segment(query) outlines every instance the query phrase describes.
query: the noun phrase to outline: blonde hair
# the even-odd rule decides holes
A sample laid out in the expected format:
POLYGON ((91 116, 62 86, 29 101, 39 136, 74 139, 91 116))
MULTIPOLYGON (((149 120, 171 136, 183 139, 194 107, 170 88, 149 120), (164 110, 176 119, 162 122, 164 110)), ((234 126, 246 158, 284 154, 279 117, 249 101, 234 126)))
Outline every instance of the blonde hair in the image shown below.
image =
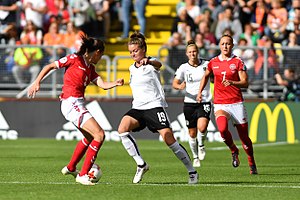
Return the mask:
POLYGON ((142 33, 138 32, 134 32, 131 36, 130 34, 130 38, 128 44, 129 45, 134 44, 138 45, 138 47, 145 50, 146 53, 147 51, 147 45, 145 40, 146 40, 144 35, 142 33))
POLYGON ((189 40, 187 43, 186 47, 186 51, 188 47, 190 47, 194 46, 197 50, 198 53, 198 50, 199 52, 198 47, 195 42, 194 40, 189 40))

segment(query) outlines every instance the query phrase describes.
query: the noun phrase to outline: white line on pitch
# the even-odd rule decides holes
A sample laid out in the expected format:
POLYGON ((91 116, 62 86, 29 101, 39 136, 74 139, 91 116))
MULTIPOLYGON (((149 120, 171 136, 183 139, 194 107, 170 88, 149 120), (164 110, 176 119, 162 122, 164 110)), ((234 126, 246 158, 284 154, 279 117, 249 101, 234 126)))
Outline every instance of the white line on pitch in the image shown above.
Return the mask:
MULTIPOLYGON (((237 184, 196 184, 194 185, 173 183, 175 184, 169 183, 166 184, 162 183, 150 183, 130 184, 116 184, 105 182, 99 182, 98 185, 121 185, 150 186, 171 187, 178 186, 182 187, 183 186, 189 187, 194 186, 203 187, 226 187, 253 188, 275 188, 294 189, 300 189, 300 185, 263 185, 237 184)), ((30 182, 14 181, 10 182, 6 181, 4 182, 0 182, 0 184, 21 184, 19 185, 26 184, 36 184, 55 185, 74 185, 78 183, 62 182, 30 182)))
POLYGON ((152 186, 197 186, 202 187, 200 186, 209 187, 235 187, 244 188, 276 188, 293 189, 300 189, 300 186, 282 185, 248 185, 250 184, 245 185, 229 184, 197 184, 193 185, 185 184, 164 184, 146 183, 142 183, 139 185, 152 186))
MULTIPOLYGON (((289 143, 286 142, 277 142, 273 143, 268 143, 256 144, 252 145, 255 147, 259 147, 274 146, 285 145, 289 143)), ((215 147, 207 148, 207 150, 211 150, 215 151, 228 149, 228 147, 226 146, 222 147, 215 147)), ((238 149, 239 148, 243 147, 241 145, 237 145, 238 149)))

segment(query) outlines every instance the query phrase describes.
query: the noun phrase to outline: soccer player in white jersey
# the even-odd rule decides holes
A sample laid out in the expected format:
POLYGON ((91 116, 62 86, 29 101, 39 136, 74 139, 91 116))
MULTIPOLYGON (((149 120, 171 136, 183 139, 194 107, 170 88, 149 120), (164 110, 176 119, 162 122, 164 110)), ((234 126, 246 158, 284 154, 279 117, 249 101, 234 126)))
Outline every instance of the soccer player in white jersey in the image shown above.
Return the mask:
POLYGON ((220 40, 219 45, 221 51, 220 55, 211 59, 200 85, 199 92, 196 99, 200 102, 202 101, 202 92, 206 85, 211 74, 214 74, 214 111, 216 122, 222 138, 232 153, 232 163, 233 167, 237 167, 241 164, 238 157, 239 153, 239 150, 233 141, 232 136, 228 128, 228 120, 231 120, 236 128, 244 150, 248 157, 248 164, 250 168, 250 174, 257 174, 257 170, 253 150, 252 142, 248 135, 248 125, 247 112, 243 102, 244 101, 241 88, 247 88, 249 83, 248 82, 247 68, 242 60, 238 57, 232 54, 233 45, 233 38, 228 35, 223 35, 220 40))
POLYGON ((172 85, 174 89, 179 90, 186 90, 184 101, 184 106, 183 110, 186 121, 186 126, 188 127, 189 139, 189 143, 193 156, 193 167, 200 167, 200 160, 204 160, 205 156, 205 150, 204 141, 206 137, 208 122, 209 124, 211 109, 211 101, 210 84, 208 83, 205 87, 202 93, 202 102, 198 103, 196 98, 199 91, 200 82, 204 74, 207 67, 208 62, 203 59, 198 59, 199 50, 197 46, 193 40, 189 40, 187 44, 186 49, 186 54, 188 58, 188 62, 183 64, 176 70, 172 85))
POLYGON ((36 93, 40 88, 40 82, 51 70, 64 68, 65 70, 63 81, 64 81, 62 92, 60 96, 61 102, 61 110, 65 118, 69 121, 73 123, 84 136, 82 140, 78 142, 70 161, 68 165, 64 167, 61 171, 63 175, 72 175, 76 178, 76 182, 86 185, 95 185, 91 181, 87 174, 95 161, 99 150, 103 143, 105 138, 105 134, 104 131, 87 109, 84 102, 84 94, 86 86, 91 82, 103 89, 109 89, 114 87, 123 85, 124 81, 123 79, 119 79, 113 82, 104 82, 95 70, 95 66, 101 58, 104 52, 105 47, 103 41, 85 36, 82 36, 82 44, 78 52, 71 54, 45 66, 40 73, 29 90, 28 91, 28 96, 34 98, 36 93), (76 167, 76 166, 86 153, 86 155, 80 174, 76 167))
POLYGON ((135 32, 129 37, 128 48, 130 55, 134 62, 129 68, 130 74, 130 85, 133 96, 132 109, 127 112, 123 117, 120 123, 118 130, 123 145, 129 155, 133 157, 137 165, 136 173, 133 179, 133 183, 139 183, 142 179, 143 175, 149 170, 149 165, 145 162, 140 153, 136 141, 130 133, 131 131, 135 132, 143 129, 146 127, 153 132, 158 132, 162 137, 164 141, 186 168, 189 174, 188 184, 196 184, 198 181, 198 173, 194 168, 187 152, 176 140, 171 129, 167 114, 164 108, 167 106, 163 89, 160 82, 159 73, 161 63, 154 58, 146 57, 147 45, 145 41, 145 37, 141 33, 135 32))

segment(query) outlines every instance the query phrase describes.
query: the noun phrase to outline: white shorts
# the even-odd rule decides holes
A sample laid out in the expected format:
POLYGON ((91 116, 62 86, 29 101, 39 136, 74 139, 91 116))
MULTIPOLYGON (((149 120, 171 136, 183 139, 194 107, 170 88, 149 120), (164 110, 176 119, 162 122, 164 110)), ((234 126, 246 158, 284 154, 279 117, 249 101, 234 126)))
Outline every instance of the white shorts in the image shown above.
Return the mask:
POLYGON ((242 101, 238 103, 230 104, 214 104, 214 112, 215 114, 218 110, 222 110, 226 112, 230 115, 230 117, 232 120, 233 124, 244 124, 248 122, 248 118, 246 109, 242 101))
POLYGON ((84 101, 84 99, 82 98, 68 97, 70 98, 64 99, 61 102, 61 111, 65 118, 67 120, 71 122, 76 126, 82 128, 83 124, 89 119, 93 117, 92 116, 85 106, 84 101))

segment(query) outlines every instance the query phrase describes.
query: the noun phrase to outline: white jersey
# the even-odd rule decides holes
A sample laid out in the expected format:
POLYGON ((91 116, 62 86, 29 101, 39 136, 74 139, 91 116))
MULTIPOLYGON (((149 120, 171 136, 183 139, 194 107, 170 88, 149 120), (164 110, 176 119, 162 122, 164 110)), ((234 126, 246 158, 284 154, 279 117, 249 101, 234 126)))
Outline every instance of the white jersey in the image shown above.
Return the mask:
MULTIPOLYGON (((200 81, 201 83, 202 78, 205 73, 207 67, 208 61, 202 60, 200 60, 200 64, 196 67, 191 66, 189 63, 185 63, 181 65, 180 66, 176 71, 175 74, 175 78, 181 81, 181 82, 185 81, 186 82, 186 86, 185 90, 186 90, 184 101, 186 103, 197 103, 197 102, 196 98, 199 91, 200 81)), ((210 85, 208 82, 202 92, 202 101, 205 102, 210 102, 212 97, 211 94, 210 89, 210 85)))
MULTIPOLYGON (((142 110, 150 109, 158 107, 167 107, 167 104, 165 100, 165 95, 160 80, 160 71, 155 69, 154 66, 148 64, 137 67, 133 64, 129 67, 130 75, 130 86, 132 91, 133 97, 132 108, 142 110)), ((155 58, 151 58, 152 61, 155 58)))

